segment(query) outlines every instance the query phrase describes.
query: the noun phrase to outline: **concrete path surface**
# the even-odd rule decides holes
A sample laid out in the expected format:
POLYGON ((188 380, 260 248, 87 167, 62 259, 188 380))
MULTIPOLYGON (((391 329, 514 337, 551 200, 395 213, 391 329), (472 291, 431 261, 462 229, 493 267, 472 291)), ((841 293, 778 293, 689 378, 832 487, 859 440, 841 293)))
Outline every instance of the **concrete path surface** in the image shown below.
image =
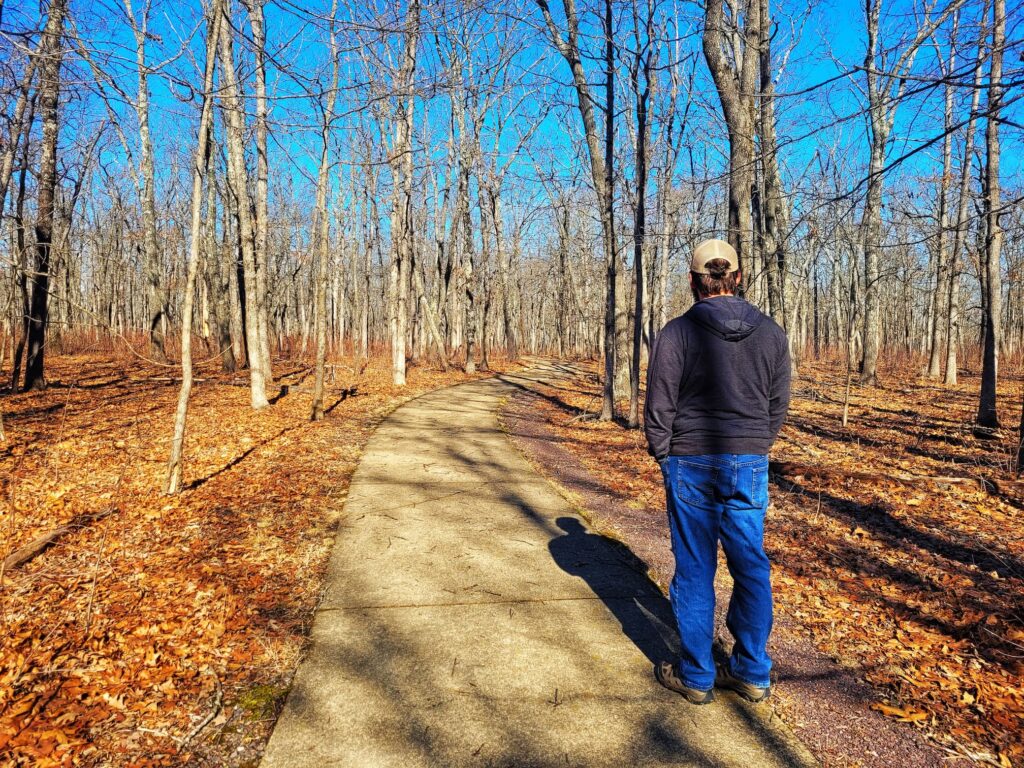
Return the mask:
POLYGON ((677 641, 668 604, 625 548, 589 531, 558 492, 530 467, 499 428, 499 402, 532 374, 467 383, 420 397, 397 410, 376 432, 352 481, 329 568, 325 597, 314 618, 311 651, 300 667, 262 763, 265 768, 301 766, 410 767, 657 766, 759 767, 816 765, 808 753, 765 707, 759 709, 724 694, 711 706, 695 707, 655 683, 652 663, 670 656, 677 641))

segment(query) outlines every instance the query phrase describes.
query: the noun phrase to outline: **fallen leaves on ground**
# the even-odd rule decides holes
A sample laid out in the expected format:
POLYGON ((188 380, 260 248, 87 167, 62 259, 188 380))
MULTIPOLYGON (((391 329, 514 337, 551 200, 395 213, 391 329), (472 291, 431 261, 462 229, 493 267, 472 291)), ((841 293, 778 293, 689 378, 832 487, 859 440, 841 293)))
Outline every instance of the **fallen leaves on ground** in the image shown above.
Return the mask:
MULTIPOLYGON (((841 426, 844 377, 840 364, 813 363, 801 368, 789 417, 772 458, 829 471, 802 475, 775 475, 766 536, 778 609, 801 625, 820 649, 844 664, 854 664, 885 700, 874 707, 885 715, 920 728, 952 751, 997 765, 1024 765, 1024 499, 1010 470, 1018 434, 1007 428, 1002 440, 977 440, 972 433, 978 376, 965 375, 959 386, 948 388, 917 379, 911 370, 890 372, 892 384, 871 388, 854 386, 849 427, 841 426), (967 482, 948 482, 950 477, 974 479, 967 482), (921 484, 907 479, 931 478, 921 484)), ((595 366, 581 376, 547 387, 539 404, 567 448, 622 501, 661 517, 665 503, 660 471, 647 454, 642 432, 589 418, 600 392, 595 366)), ((1004 374, 1000 396, 1006 422, 1017 425, 1021 379, 1004 374)))
POLYGON ((327 419, 309 422, 311 375, 306 364, 278 362, 278 376, 292 387, 267 410, 251 411, 246 373, 233 376, 204 368, 192 395, 185 451, 185 490, 175 498, 162 495, 178 382, 176 369, 94 355, 51 358, 48 389, 3 398, 7 442, 0 443, 0 558, 79 515, 111 510, 105 518, 68 534, 25 565, 0 576, 0 764, 16 766, 103 766, 253 765, 267 737, 305 643, 347 487, 369 434, 385 415, 406 398, 468 377, 413 366, 406 389, 391 387, 389 364, 374 358, 365 369, 353 360, 340 360, 332 366, 326 395, 327 419))

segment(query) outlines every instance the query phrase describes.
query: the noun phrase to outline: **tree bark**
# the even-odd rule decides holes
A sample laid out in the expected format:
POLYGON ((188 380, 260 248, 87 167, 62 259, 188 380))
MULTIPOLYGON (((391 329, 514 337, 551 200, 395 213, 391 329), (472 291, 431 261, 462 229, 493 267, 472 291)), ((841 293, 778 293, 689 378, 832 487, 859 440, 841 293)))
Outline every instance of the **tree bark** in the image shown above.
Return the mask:
MULTIPOLYGON (((931 324, 928 342, 928 361, 926 373, 929 378, 936 379, 940 376, 944 336, 949 328, 945 315, 949 308, 949 298, 945 295, 951 286, 947 271, 954 267, 952 260, 957 256, 948 254, 948 232, 949 224, 948 201, 951 178, 954 88, 950 82, 945 85, 944 112, 944 134, 942 150, 942 172, 939 185, 938 216, 938 229, 935 246, 935 286, 931 300, 929 319, 931 324)), ((955 14, 950 35, 949 57, 944 70, 951 76, 956 67, 955 44, 959 18, 955 14)))
POLYGON ((37 53, 28 58, 21 82, 11 121, 8 142, 0 162, 0 213, 4 210, 6 196, 13 173, 14 161, 23 133, 28 133, 26 126, 30 128, 32 120, 31 115, 34 110, 29 109, 30 119, 25 121, 25 112, 29 105, 34 99, 30 98, 31 87, 33 82, 37 66, 37 53))
POLYGON ((36 103, 36 98, 31 98, 30 110, 21 146, 22 152, 17 195, 15 202, 14 219, 15 279, 15 287, 17 295, 13 300, 16 306, 16 314, 12 321, 12 342, 18 326, 20 326, 17 343, 13 348, 10 386, 12 393, 18 390, 27 340, 31 315, 31 301, 28 282, 28 252, 26 240, 25 218, 26 182, 30 161, 30 129, 33 122, 36 103))
MULTIPOLYGON (((946 337, 947 341, 944 383, 951 386, 957 384, 957 349, 959 337, 959 324, 960 262, 966 237, 965 224, 967 220, 970 197, 971 169, 978 110, 980 101, 985 53, 986 25, 981 23, 977 41, 972 96, 961 167, 958 203, 953 244, 948 275, 949 285, 945 294, 948 301, 946 317, 947 321, 946 337)), ((988 16, 989 2, 985 0, 981 16, 982 20, 988 16)))
POLYGON ((605 103, 606 115, 604 148, 600 138, 594 113, 592 96, 583 65, 579 43, 579 26, 575 0, 562 0, 566 19, 566 36, 562 36, 552 17, 547 0, 535 0, 541 10, 550 36, 556 48, 568 64, 572 74, 590 160, 591 179, 598 199, 606 266, 604 337, 603 341, 604 363, 604 375, 601 420, 612 420, 615 413, 616 339, 615 327, 617 254, 615 249, 613 174, 614 149, 611 139, 614 135, 614 63, 615 49, 612 31, 612 11, 611 0, 605 0, 603 26, 605 41, 605 103))
POLYGON ((253 309, 257 314, 259 342, 259 361, 263 368, 263 374, 267 387, 273 383, 272 357, 270 344, 268 306, 269 301, 268 282, 268 229, 269 225, 268 202, 268 103, 266 91, 266 34, 263 7, 266 0, 244 0, 250 20, 255 61, 255 113, 256 165, 254 246, 256 275, 255 302, 253 309))
MULTIPOLYGON (((774 320, 782 327, 788 330, 787 305, 787 278, 786 239, 787 216, 777 150, 774 83, 772 75, 770 0, 760 0, 760 41, 759 50, 760 90, 760 109, 758 115, 758 132, 760 139, 763 193, 763 255, 766 265, 770 313, 774 320)), ((794 352, 795 333, 789 335, 791 352, 794 352)))
POLYGON ((635 100, 635 109, 637 125, 636 152, 636 200, 633 231, 634 249, 634 314, 630 376, 630 397, 628 415, 628 424, 631 429, 639 427, 640 403, 640 371, 644 324, 644 288, 645 284, 644 253, 646 234, 646 201, 648 178, 648 146, 650 138, 650 126, 648 118, 648 106, 651 93, 651 73, 655 64, 656 44, 653 40, 653 9, 648 7, 644 42, 641 46, 639 19, 634 15, 636 29, 635 44, 636 52, 631 71, 631 85, 635 100), (642 89, 640 82, 641 75, 643 79, 642 89))
POLYGON ((321 155, 318 176, 314 222, 314 235, 317 246, 317 270, 315 286, 315 317, 316 355, 314 385, 310 420, 317 421, 324 419, 324 390, 327 344, 327 300, 328 264, 330 257, 330 226, 328 212, 328 195, 330 140, 338 91, 339 69, 335 31, 335 18, 337 10, 337 0, 333 0, 329 25, 329 46, 331 65, 331 78, 329 90, 320 96, 327 101, 321 104, 322 115, 321 134, 321 155))
POLYGON ((608 379, 605 385, 605 395, 600 416, 601 420, 613 420, 615 416, 615 392, 621 390, 618 386, 623 357, 620 353, 620 340, 624 341, 625 329, 625 319, 620 323, 618 316, 620 285, 619 255, 616 243, 614 216, 614 196, 615 74, 615 47, 613 35, 612 0, 605 0, 603 30, 605 41, 605 122, 604 167, 605 175, 602 219, 606 230, 606 269, 607 273, 605 319, 605 374, 608 379))
POLYGON ((405 21, 405 45, 402 64, 396 81, 397 104, 394 142, 392 148, 391 166, 394 182, 394 199, 391 220, 392 247, 391 276, 392 311, 391 334, 393 384, 399 387, 406 384, 406 347, 408 328, 408 294, 409 272, 413 246, 412 194, 413 171, 412 143, 415 101, 414 78, 420 27, 420 0, 410 0, 405 21))
POLYGON ((208 23, 207 45, 203 89, 203 100, 192 177, 189 255, 186 283, 182 310, 181 353, 182 380, 176 408, 170 457, 168 463, 167 494, 175 494, 180 491, 182 483, 182 457, 189 399, 193 381, 193 367, 191 346, 193 303, 198 265, 201 255, 203 191, 203 183, 209 163, 210 135, 210 125, 212 121, 212 90, 219 30, 221 26, 221 0, 215 0, 208 23))
POLYGON ((983 429, 991 430, 999 427, 997 400, 998 361, 1001 335, 1002 284, 1000 265, 1002 230, 999 220, 1001 209, 999 123, 1002 99, 1002 69, 1006 19, 1005 0, 992 0, 993 23, 986 124, 986 154, 984 211, 986 232, 983 264, 986 298, 984 309, 984 322, 985 332, 977 425, 983 429))
POLYGON ((58 113, 61 71, 64 50, 63 39, 67 0, 52 0, 39 48, 39 75, 38 98, 42 130, 42 139, 38 177, 38 199, 35 228, 36 244, 27 340, 27 356, 24 389, 44 388, 46 384, 44 358, 49 305, 49 282, 57 176, 56 172, 59 124, 58 113))
POLYGON ((144 262, 147 286, 147 301, 149 353, 156 360, 162 362, 167 360, 164 330, 167 320, 167 295, 163 282, 165 275, 160 263, 160 252, 158 243, 153 150, 150 129, 150 100, 148 82, 148 66, 146 62, 146 42, 148 38, 148 7, 143 12, 141 22, 135 18, 131 0, 124 0, 125 7, 136 43, 137 97, 134 104, 139 126, 140 167, 138 176, 140 201, 142 213, 144 262))
POLYGON ((254 233, 244 154, 243 138, 244 134, 243 108, 235 69, 229 10, 225 6, 222 10, 224 31, 219 40, 219 55, 221 63, 221 94, 228 165, 227 177, 235 204, 244 279, 245 302, 244 311, 245 338, 250 371, 251 406, 255 409, 268 407, 265 373, 260 361, 260 350, 254 233))
POLYGON ((751 208, 751 191, 754 180, 754 130, 753 121, 759 58, 755 54, 761 46, 761 0, 746 0, 743 26, 739 38, 744 45, 734 45, 734 64, 727 59, 724 49, 728 41, 722 0, 710 0, 706 5, 703 50, 721 102, 729 139, 729 176, 728 241, 737 251, 740 268, 748 283, 754 280, 753 227, 751 208))

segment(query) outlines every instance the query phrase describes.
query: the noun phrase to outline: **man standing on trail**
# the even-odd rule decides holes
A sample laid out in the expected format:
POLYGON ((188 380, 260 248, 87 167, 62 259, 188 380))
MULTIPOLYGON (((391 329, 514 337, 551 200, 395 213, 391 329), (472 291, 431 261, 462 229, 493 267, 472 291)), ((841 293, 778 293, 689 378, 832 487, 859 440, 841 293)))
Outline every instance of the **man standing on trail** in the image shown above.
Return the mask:
POLYGON ((725 241, 711 239, 699 245, 692 255, 690 282, 696 303, 683 315, 670 321, 656 338, 648 371, 645 424, 649 451, 660 464, 665 484, 669 524, 676 567, 669 594, 681 638, 679 666, 663 660, 654 670, 658 681, 696 705, 714 701, 713 687, 732 689, 751 702, 769 698, 771 662, 766 647, 773 621, 769 562, 763 548, 764 519, 768 503, 768 452, 782 426, 789 403, 791 362, 784 330, 735 293, 741 278, 736 251, 725 241), (720 540, 734 581, 726 622, 735 642, 730 658, 716 669, 712 653, 715 603, 714 581, 720 540))

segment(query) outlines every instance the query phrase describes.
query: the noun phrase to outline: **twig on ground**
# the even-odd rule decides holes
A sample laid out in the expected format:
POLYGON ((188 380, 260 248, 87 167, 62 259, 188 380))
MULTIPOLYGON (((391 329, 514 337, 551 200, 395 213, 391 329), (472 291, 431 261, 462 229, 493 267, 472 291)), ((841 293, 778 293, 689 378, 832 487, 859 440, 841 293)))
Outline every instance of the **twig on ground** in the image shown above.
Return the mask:
POLYGON ((215 686, 214 699, 210 710, 204 718, 193 728, 191 732, 180 741, 180 749, 185 749, 190 742, 216 718, 222 708, 223 698, 223 691, 222 686, 218 677, 214 676, 215 686))

